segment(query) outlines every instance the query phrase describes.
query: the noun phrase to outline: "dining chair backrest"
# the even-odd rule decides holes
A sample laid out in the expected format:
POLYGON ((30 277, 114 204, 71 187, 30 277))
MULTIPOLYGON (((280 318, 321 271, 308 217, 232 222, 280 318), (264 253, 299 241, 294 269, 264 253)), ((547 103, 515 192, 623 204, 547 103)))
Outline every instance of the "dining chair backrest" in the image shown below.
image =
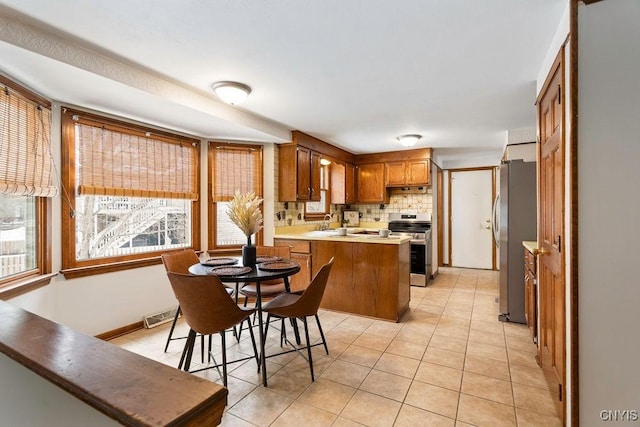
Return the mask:
MULTIPOLYGON (((274 256, 286 259, 291 259, 291 246, 256 246, 256 256, 274 256)), ((261 284, 263 287, 271 285, 279 284, 283 283, 283 279, 276 279, 272 280, 263 281, 261 284)))
POLYGON ((208 335, 228 329, 247 317, 247 311, 238 307, 226 291, 224 286, 218 277, 214 275, 200 276, 190 275, 168 272, 167 274, 176 297, 180 305, 184 317, 188 325, 195 331, 204 335, 208 335))
POLYGON ((177 273, 188 274, 189 267, 196 264, 200 261, 194 250, 191 249, 182 251, 166 253, 161 255, 161 258, 167 272, 173 272, 177 273))
POLYGON ((332 257, 327 264, 323 265, 312 280, 308 287, 304 291, 298 300, 287 309, 288 313, 288 317, 300 317, 316 315, 323 297, 330 273, 332 267, 335 259, 332 257))
POLYGON ((257 256, 274 256, 289 259, 291 256, 291 246, 256 246, 256 252, 257 256))

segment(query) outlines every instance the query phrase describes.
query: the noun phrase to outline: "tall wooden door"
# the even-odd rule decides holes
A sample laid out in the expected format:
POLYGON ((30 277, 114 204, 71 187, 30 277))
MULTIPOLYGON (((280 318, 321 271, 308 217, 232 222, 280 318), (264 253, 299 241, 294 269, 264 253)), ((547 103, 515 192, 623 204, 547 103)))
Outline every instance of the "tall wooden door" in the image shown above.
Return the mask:
POLYGON ((538 131, 540 140, 539 149, 539 182, 540 186, 538 244, 540 251, 538 277, 540 300, 540 360, 549 382, 558 391, 551 394, 557 398, 556 403, 559 412, 564 419, 565 383, 565 332, 566 318, 565 314, 564 209, 564 122, 563 92, 564 70, 563 64, 564 49, 562 49, 557 58, 538 99, 538 131))

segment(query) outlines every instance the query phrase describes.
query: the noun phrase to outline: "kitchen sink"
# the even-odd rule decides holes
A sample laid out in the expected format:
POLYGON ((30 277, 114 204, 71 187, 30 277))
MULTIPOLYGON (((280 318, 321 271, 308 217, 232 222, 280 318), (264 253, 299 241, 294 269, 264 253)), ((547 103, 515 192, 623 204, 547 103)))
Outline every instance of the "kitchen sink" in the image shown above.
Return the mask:
POLYGON ((337 231, 335 230, 317 230, 313 231, 309 231, 304 234, 310 237, 327 237, 338 236, 337 231))

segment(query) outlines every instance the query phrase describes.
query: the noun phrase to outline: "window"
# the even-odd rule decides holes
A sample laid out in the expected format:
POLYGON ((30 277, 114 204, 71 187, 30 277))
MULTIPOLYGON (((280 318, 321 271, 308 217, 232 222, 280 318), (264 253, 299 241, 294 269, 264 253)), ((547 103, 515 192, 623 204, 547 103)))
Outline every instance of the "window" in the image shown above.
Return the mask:
POLYGON ((320 200, 313 202, 306 202, 305 205, 304 216, 306 220, 315 220, 324 218, 325 215, 330 213, 329 192, 328 194, 329 184, 329 166, 324 164, 320 166, 320 200))
POLYGON ((11 297, 30 289, 48 283, 51 277, 50 247, 47 243, 50 237, 50 197, 57 196, 58 188, 52 184, 54 167, 51 152, 51 114, 50 103, 24 88, 5 78, 0 76, 0 288, 3 298, 11 297))
MULTIPOLYGON (((211 190, 210 195, 209 222, 210 226, 209 243, 209 248, 216 252, 236 251, 243 245, 247 243, 246 238, 240 230, 227 216, 228 203, 233 197, 236 191, 243 193, 252 192, 262 198, 262 146, 257 145, 234 144, 212 141, 209 144, 209 183, 211 190)), ((259 244, 261 241, 261 233, 254 237, 259 244)))
POLYGON ((199 205, 198 201, 199 183, 199 141, 82 112, 64 110, 62 115, 63 131, 63 178, 69 201, 63 205, 63 273, 68 277, 97 273, 157 263, 159 254, 166 251, 199 246, 199 205))

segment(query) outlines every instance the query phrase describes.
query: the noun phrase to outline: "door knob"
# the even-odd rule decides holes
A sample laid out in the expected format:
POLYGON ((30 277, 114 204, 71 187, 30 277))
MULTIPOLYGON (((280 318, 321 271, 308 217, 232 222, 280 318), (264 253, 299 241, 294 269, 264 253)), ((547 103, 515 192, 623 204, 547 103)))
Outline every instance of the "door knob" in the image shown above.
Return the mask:
POLYGON ((547 249, 541 248, 540 247, 537 251, 537 253, 533 255, 548 255, 552 253, 552 251, 547 249))
POLYGON ((490 227, 492 226, 488 225, 484 227, 489 230, 492 228, 490 227))

